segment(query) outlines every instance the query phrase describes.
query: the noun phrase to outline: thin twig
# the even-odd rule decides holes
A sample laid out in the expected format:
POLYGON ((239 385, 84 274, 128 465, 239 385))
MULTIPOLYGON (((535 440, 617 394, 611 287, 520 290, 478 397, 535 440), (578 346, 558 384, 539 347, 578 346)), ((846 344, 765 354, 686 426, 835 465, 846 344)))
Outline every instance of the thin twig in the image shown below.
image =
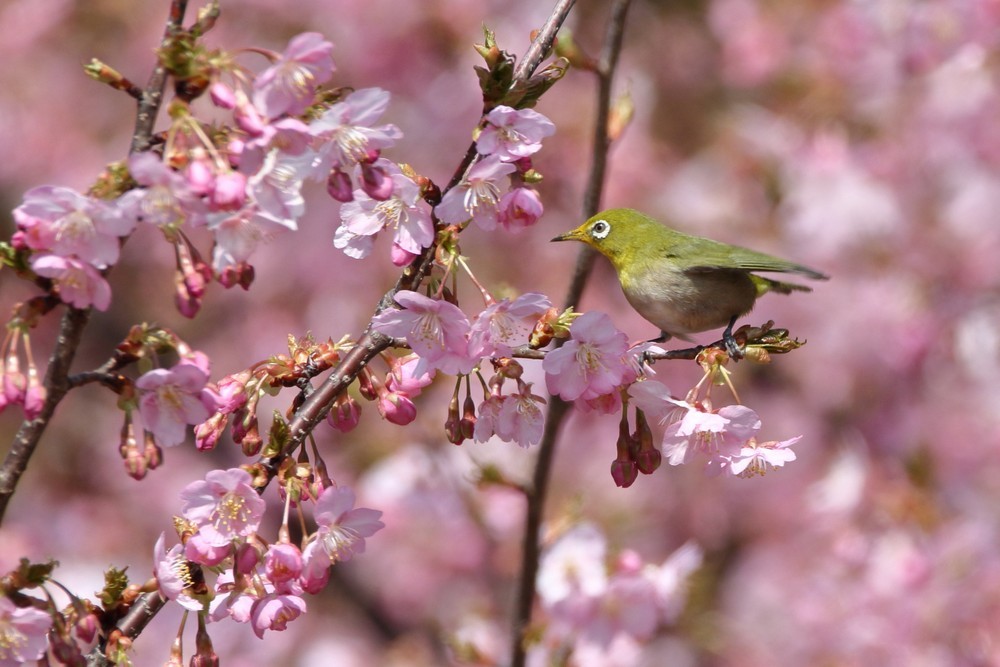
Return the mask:
MULTIPOLYGON (((290 439, 288 444, 279 455, 260 461, 271 472, 275 472, 282 458, 301 444, 319 421, 323 418, 338 395, 350 385, 367 363, 391 345, 391 339, 374 332, 370 325, 357 344, 342 360, 323 384, 308 396, 289 423, 290 439)), ((535 71, 551 48, 556 33, 566 18, 575 0, 559 0, 533 42, 516 68, 514 85, 530 76, 535 71)), ((395 287, 384 295, 380 301, 375 314, 393 305, 395 294, 401 290, 417 290, 430 270, 437 247, 436 243, 424 250, 421 254, 402 274, 395 287)), ((447 187, 445 193, 460 182, 463 175, 476 156, 475 143, 469 148, 447 187)))
MULTIPOLYGON (((370 325, 357 343, 344 357, 319 388, 308 395, 289 423, 290 440, 278 456, 260 459, 260 463, 268 472, 268 480, 273 478, 282 459, 305 439, 315 426, 322 419, 337 396, 350 385, 369 362, 394 343, 393 339, 373 331, 370 325)), ((566 18, 574 0, 560 0, 521 62, 526 77, 533 73, 551 47, 555 34, 566 18)), ((402 274, 395 287, 384 295, 376 308, 377 313, 392 305, 395 293, 400 289, 416 290, 433 265, 436 244, 425 250, 402 274)), ((130 609, 116 625, 127 637, 134 638, 140 633, 146 622, 156 614, 164 603, 162 597, 154 593, 141 596, 135 610, 130 609)), ((475 158, 474 143, 454 174, 451 187, 458 183, 467 168, 475 158)), ((88 656, 88 664, 104 667, 108 662, 91 662, 96 650, 88 656)))
POLYGON ((40 412, 34 419, 24 421, 18 431, 0 469, 0 520, 1 524, 10 500, 55 411, 56 407, 70 388, 68 377, 70 367, 90 316, 90 309, 68 308, 61 320, 60 331, 51 355, 43 382, 46 392, 46 397, 40 412))
MULTIPOLYGON (((524 667, 527 653, 524 637, 530 625, 536 593, 535 584, 541 553, 541 528, 557 438, 571 405, 556 396, 552 396, 548 406, 543 433, 534 470, 533 485, 527 496, 522 562, 515 611, 511 645, 511 667, 524 667)), ((625 20, 630 0, 617 0, 612 8, 604 43, 596 72, 598 76, 597 111, 594 132, 593 160, 584 197, 583 208, 584 217, 588 218, 596 213, 600 205, 607 166, 607 159, 611 141, 608 135, 608 122, 611 98, 611 85, 621 47, 625 20)), ((595 254, 588 246, 579 255, 565 302, 566 307, 577 308, 592 267, 595 254)))

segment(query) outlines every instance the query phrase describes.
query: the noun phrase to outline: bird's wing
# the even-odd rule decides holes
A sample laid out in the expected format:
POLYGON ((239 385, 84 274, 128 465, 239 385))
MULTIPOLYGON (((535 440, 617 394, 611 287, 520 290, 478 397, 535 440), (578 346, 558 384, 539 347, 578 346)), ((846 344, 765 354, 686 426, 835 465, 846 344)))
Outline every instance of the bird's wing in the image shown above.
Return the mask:
POLYGON ((696 249, 673 248, 670 254, 680 257, 696 256, 700 258, 697 264, 683 268, 686 273, 702 273, 721 270, 733 270, 796 273, 818 280, 827 280, 828 276, 805 266, 745 248, 716 242, 706 244, 703 239, 696 249))

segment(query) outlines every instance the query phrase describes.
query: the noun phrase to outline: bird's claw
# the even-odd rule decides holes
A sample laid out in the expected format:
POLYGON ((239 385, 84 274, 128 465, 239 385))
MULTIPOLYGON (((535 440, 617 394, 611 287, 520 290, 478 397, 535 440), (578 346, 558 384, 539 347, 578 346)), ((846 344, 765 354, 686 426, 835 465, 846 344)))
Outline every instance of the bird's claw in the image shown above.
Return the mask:
POLYGON ((730 334, 724 336, 723 340, 725 348, 728 354, 733 360, 737 361, 745 357, 742 349, 736 339, 730 334))

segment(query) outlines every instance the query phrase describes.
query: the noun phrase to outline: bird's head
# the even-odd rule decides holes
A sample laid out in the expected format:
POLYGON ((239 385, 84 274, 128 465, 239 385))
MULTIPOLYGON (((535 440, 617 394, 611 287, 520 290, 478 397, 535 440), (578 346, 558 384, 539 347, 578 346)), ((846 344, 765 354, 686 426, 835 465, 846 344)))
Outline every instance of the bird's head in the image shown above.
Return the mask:
POLYGON ((552 241, 562 241, 573 240, 585 243, 596 249, 617 264, 620 260, 641 249, 660 225, 637 211, 625 208, 607 210, 593 216, 577 228, 552 239, 552 241))

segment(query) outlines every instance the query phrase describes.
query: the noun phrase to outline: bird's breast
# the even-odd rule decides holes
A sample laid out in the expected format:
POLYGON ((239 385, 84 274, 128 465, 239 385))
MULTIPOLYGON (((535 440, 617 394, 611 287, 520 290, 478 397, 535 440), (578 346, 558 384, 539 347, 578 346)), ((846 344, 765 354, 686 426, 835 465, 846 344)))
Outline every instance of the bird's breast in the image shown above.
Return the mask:
POLYGON ((619 271, 619 277, 623 291, 628 301, 644 318, 670 335, 683 338, 690 334, 724 327, 732 317, 746 314, 753 306, 756 296, 756 289, 747 271, 725 269, 690 272, 661 265, 657 267, 630 271, 619 271))

